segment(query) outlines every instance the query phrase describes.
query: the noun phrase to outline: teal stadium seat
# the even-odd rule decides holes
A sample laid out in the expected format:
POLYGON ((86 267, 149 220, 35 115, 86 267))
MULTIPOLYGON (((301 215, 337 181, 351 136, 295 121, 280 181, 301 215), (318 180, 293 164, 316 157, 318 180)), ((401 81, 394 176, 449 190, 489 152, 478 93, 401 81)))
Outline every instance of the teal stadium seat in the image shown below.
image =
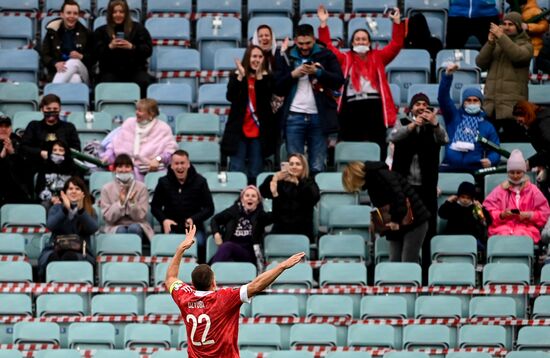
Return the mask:
MULTIPOLYGON (((214 56, 217 50, 221 48, 234 48, 240 46, 241 34, 241 22, 238 18, 232 17, 221 17, 221 21, 217 18, 209 16, 199 18, 196 24, 196 36, 197 46, 200 52, 200 60, 202 70, 214 70, 214 56)), ((239 2, 239 10, 236 12, 240 12, 240 1, 236 0, 232 0, 221 3, 217 1, 213 12, 221 12, 223 7, 221 4, 227 4, 233 2, 239 2)), ((197 12, 201 12, 199 5, 200 1, 197 2, 197 12)))
POLYGON ((180 315, 180 311, 177 305, 169 294, 155 294, 153 295, 148 295, 145 300, 145 305, 144 312, 145 316, 156 315, 180 315))
POLYGON ((68 112, 85 112, 88 110, 89 102, 89 89, 87 84, 83 83, 48 83, 44 88, 44 95, 49 94, 54 94, 60 97, 62 106, 60 110, 68 112))
POLYGON ((550 340, 547 338, 550 337, 550 327, 546 326, 528 326, 522 327, 519 330, 516 344, 519 351, 529 350, 534 351, 546 351, 550 350, 550 340))
POLYGON ((136 296, 127 294, 100 294, 92 297, 91 304, 91 312, 92 316, 122 315, 138 316, 138 300, 136 296))
POLYGON ((341 171, 346 164, 353 161, 376 161, 380 160, 380 148, 378 144, 373 142, 339 142, 335 148, 335 162, 337 170, 341 171))
POLYGON ((0 255, 7 255, 26 256, 25 243, 25 239, 21 234, 11 233, 0 233, 0 255))
POLYGON ((46 210, 42 205, 36 204, 5 204, 0 208, 1 225, 2 227, 19 226, 45 227, 46 223, 46 210))
MULTIPOLYGON (((151 256, 172 257, 176 251, 179 244, 185 239, 185 235, 181 234, 155 234, 151 240, 151 256)), ((183 257, 196 258, 198 257, 196 244, 184 253, 183 257)))
POLYGON ((334 207, 329 213, 328 226, 328 232, 332 234, 354 234, 356 233, 361 234, 365 241, 369 239, 370 211, 373 209, 369 206, 363 205, 342 205, 334 207))
POLYGON ((282 349, 281 332, 281 328, 276 324, 257 324, 241 324, 239 327, 239 331, 238 344, 240 349, 242 349, 257 352, 268 352, 282 349))
POLYGON ((115 345, 115 328, 113 324, 105 322, 98 323, 94 322, 87 322, 83 323, 77 322, 68 326, 68 344, 69 348, 82 350, 87 349, 99 349, 103 348, 108 349, 114 349, 115 345))
POLYGON ((367 286, 367 269, 364 263, 333 263, 329 262, 322 265, 320 269, 319 283, 321 287, 325 287, 333 285, 356 285, 367 286))
POLYGON ((533 240, 528 236, 508 236, 496 235, 489 237, 487 245, 487 261, 491 263, 526 263, 530 269, 535 258, 533 240))
POLYGON ((0 48, 7 49, 16 49, 25 47, 32 44, 34 38, 33 29, 33 24, 30 18, 23 16, 0 16, 0 48))
POLYGON ((308 259, 310 255, 309 239, 306 235, 290 234, 269 234, 264 239, 264 253, 265 259, 269 261, 273 260, 277 261, 281 261, 299 252, 305 252, 305 258, 308 259))
MULTIPOLYGON (((178 144, 179 148, 188 152, 191 162, 198 172, 204 175, 207 172, 217 172, 219 168, 221 161, 220 147, 218 143, 205 141, 192 141, 190 142, 181 142, 178 144)), ((227 176, 229 185, 230 176, 229 172, 227 176)), ((237 173, 240 174, 245 174, 241 173, 237 173)))
POLYGON ((0 315, 5 316, 33 316, 32 300, 29 295, 17 293, 2 293, 0 296, 0 315))
POLYGON ((37 317, 58 316, 84 316, 88 313, 85 307, 84 299, 79 294, 45 294, 37 297, 36 302, 36 313, 37 317))
POLYGON ((39 99, 38 92, 38 88, 35 82, 21 82, 19 83, 0 83, 0 112, 13 118, 15 114, 20 111, 37 111, 39 99))
POLYGON ((39 68, 39 55, 37 51, 33 49, 0 49, 0 77, 15 82, 28 82, 37 83, 39 68))
POLYGON ((122 116, 127 113, 135 111, 135 104, 140 98, 140 93, 139 86, 134 83, 101 83, 95 86, 95 95, 96 111, 104 111, 108 113, 112 116, 122 116))
POLYGON ((542 286, 546 286, 550 285, 550 265, 544 265, 541 270, 540 281, 540 285, 542 286))
MULTIPOLYGON (((348 34, 347 41, 351 46, 351 38, 354 32, 359 29, 366 29, 370 36, 372 44, 372 48, 381 48, 385 46, 390 42, 392 37, 393 23, 392 19, 381 17, 371 17, 366 22, 364 17, 358 17, 351 19, 348 23, 348 34)), ((331 31, 332 33, 332 26, 331 31)))
POLYGON ((221 286, 234 286, 246 284, 253 280, 256 276, 257 272, 256 266, 247 262, 216 262, 211 267, 215 275, 216 283, 221 286))
POLYGON ((179 77, 170 75, 172 72, 185 71, 197 71, 201 70, 200 56, 198 51, 193 48, 178 48, 170 46, 166 47, 154 47, 152 59, 153 69, 158 74, 163 73, 163 77, 158 79, 160 84, 184 84, 189 86, 191 91, 185 94, 185 99, 195 101, 197 97, 198 78, 192 77, 179 77))
POLYGON ((49 322, 17 322, 13 327, 13 344, 51 344, 60 345, 60 328, 57 323, 49 322))
MULTIPOLYGON (((311 266, 307 263, 298 263, 293 267, 284 271, 274 282, 271 287, 275 289, 292 288, 312 288, 313 284, 313 272, 311 266)), ((267 268, 267 270, 274 268, 277 264, 272 262, 267 268)))
POLYGON ((16 261, 14 262, 0 262, 0 281, 5 283, 10 282, 28 283, 33 282, 33 278, 32 267, 29 262, 21 261, 16 261))
POLYGON ((21 136, 22 136, 29 123, 36 120, 38 121, 43 119, 43 113, 39 111, 33 111, 24 110, 18 111, 12 116, 12 126, 13 132, 21 136))
POLYGON ((247 8, 249 17, 267 14, 271 15, 286 16, 292 17, 294 13, 293 2, 292 0, 283 0, 275 2, 268 0, 257 0, 249 2, 247 8))
POLYGON ((287 350, 288 351, 277 351, 269 353, 269 358, 314 358, 314 354, 312 352, 287 350))
POLYGON ((149 14, 164 14, 168 13, 181 14, 188 14, 192 12, 192 0, 181 0, 176 1, 172 0, 157 0, 147 4, 147 9, 149 14))
POLYGON ((510 297, 473 297, 470 302, 469 315, 470 318, 487 317, 516 318, 517 314, 516 303, 514 299, 510 297))
POLYGON ((403 336, 403 348, 407 350, 416 349, 447 349, 454 346, 451 340, 450 328, 444 325, 437 324, 427 325, 414 324, 412 325, 408 325, 404 327, 403 336))
MULTIPOLYGON (((404 103, 407 99, 407 88, 414 83, 429 83, 430 73, 430 55, 426 50, 418 49, 405 49, 400 51, 398 55, 385 67, 389 82, 399 85, 401 92, 401 102, 404 103)), ((435 99, 430 100, 435 101, 435 99)))
POLYGON ((114 176, 112 172, 102 171, 93 171, 90 176, 90 192, 94 197, 97 201, 100 197, 101 189, 108 183, 114 181, 114 176))
POLYGON ((407 301, 404 296, 394 295, 382 295, 378 296, 365 296, 361 299, 360 308, 360 319, 404 319, 408 317, 407 308, 407 301))
MULTIPOLYGON (((193 87, 187 83, 159 83, 157 84, 151 84, 147 89, 147 96, 156 100, 159 106, 160 112, 167 116, 169 125, 173 120, 177 123, 176 118, 183 113, 190 112, 193 101, 193 87)), ((175 130, 173 126, 171 130, 175 130)))
POLYGON ((384 324, 353 324, 348 327, 347 345, 351 347, 370 347, 378 349, 388 348, 393 349, 397 349, 400 345, 396 340, 395 329, 393 326, 384 324))
POLYGON ((504 327, 500 326, 472 325, 465 325, 459 328, 458 341, 458 348, 470 348, 479 347, 500 348, 502 349, 511 348, 506 346, 506 331, 504 327))
POLYGON ((309 318, 318 317, 340 317, 353 318, 353 299, 348 295, 312 295, 308 297, 307 302, 306 316, 309 318))
MULTIPOLYGON (((528 266, 523 263, 487 263, 483 269, 483 278, 482 285, 530 285, 530 271, 528 266)), ((512 295, 516 301, 516 305, 518 318, 524 318, 526 313, 527 301, 527 295, 512 295)))
POLYGON ((454 49, 443 49, 438 52, 436 58, 436 69, 438 82, 441 78, 441 74, 446 70, 446 63, 451 62, 459 63, 459 69, 453 75, 453 80, 451 88, 451 96, 455 103, 464 103, 460 102, 462 90, 465 87, 479 84, 481 79, 481 70, 476 66, 475 60, 479 53, 477 50, 465 49, 456 50, 454 49), (461 53, 462 57, 459 61, 458 59, 461 53))
POLYGON ((319 260, 350 259, 361 261, 366 261, 366 249, 364 239, 359 235, 323 235, 319 240, 319 260))
POLYGON ((536 298, 534 302, 532 317, 534 319, 550 319, 550 296, 544 295, 536 298))
POLYGON ((451 296, 446 296, 443 295, 439 296, 418 296, 415 303, 415 318, 419 319, 428 318, 448 318, 453 319, 462 317, 462 313, 461 302, 459 298, 451 296))
MULTIPOLYGON (((346 192, 342 184, 342 175, 339 173, 320 173, 315 176, 315 181, 319 188, 320 194, 320 198, 318 204, 315 209, 318 213, 318 218, 320 229, 321 230, 326 232, 329 221, 329 214, 336 206, 343 205, 358 205, 358 195, 355 193, 350 193, 346 192)), ((264 181, 258 181, 259 185, 264 181)))
POLYGON ((140 358, 140 356, 137 350, 131 351, 133 350, 122 350, 119 349, 115 350, 97 350, 94 354, 94 358, 140 358))
POLYGON ((290 329, 290 334, 289 341, 291 347, 302 346, 327 346, 332 347, 337 346, 337 331, 336 327, 330 324, 294 324, 290 329))
MULTIPOLYGON (((474 265, 467 263, 454 262, 452 263, 433 263, 429 268, 428 281, 428 285, 432 287, 437 286, 451 286, 476 287, 476 275, 474 265)), ((462 315, 465 316, 468 314, 468 310, 470 297, 469 295, 456 295, 456 297, 460 298, 462 305, 462 315)))
POLYGON ((319 5, 323 4, 329 12, 336 13, 343 13, 345 10, 345 4, 344 0, 334 0, 329 2, 325 2, 321 0, 300 0, 299 6, 301 14, 310 13, 316 13, 317 9, 319 5))
POLYGON ((548 358, 550 355, 550 353, 542 351, 531 351, 521 350, 519 351, 512 351, 507 353, 506 358, 548 358))
POLYGON ((124 347, 128 349, 145 348, 170 348, 171 344, 171 330, 168 325, 160 324, 138 323, 129 323, 124 330, 124 347))
POLYGON ((175 120, 175 134, 188 135, 220 136, 220 121, 217 115, 205 113, 180 113, 175 120))
POLYGON ((102 287, 125 286, 130 286, 147 287, 149 282, 149 268, 145 263, 135 262, 108 262, 101 265, 101 275, 100 284, 102 287))
POLYGON ((392 8, 397 6, 397 0, 352 0, 352 12, 356 13, 357 12, 379 13, 383 13, 386 8, 392 8))
POLYGON ((112 234, 100 234, 96 236, 95 247, 95 252, 96 256, 105 255, 122 255, 141 256, 142 252, 142 244, 140 236, 136 234, 126 233, 116 233, 112 234))
POLYGON ((252 318, 271 317, 300 317, 298 298, 294 295, 259 295, 252 300, 252 318))
POLYGON ((78 350, 74 349, 52 349, 48 350, 41 350, 37 351, 34 355, 34 357, 39 358, 81 358, 81 354, 78 350))
POLYGON ((462 263, 468 263, 475 266, 477 263, 477 242, 476 238, 470 235, 435 235, 430 241, 432 261, 451 263, 453 262, 462 263))
MULTIPOLYGON (((182 350, 184 351, 158 351, 154 352, 151 356, 151 358, 187 358, 188 354, 186 350, 182 350)), ((248 356, 243 355, 243 351, 241 351, 241 357, 245 358, 248 356)), ((256 355, 253 356, 256 357, 256 355)))
POLYGON ((93 266, 87 261, 55 261, 49 263, 46 268, 46 282, 65 283, 86 283, 92 285, 94 284, 93 266))

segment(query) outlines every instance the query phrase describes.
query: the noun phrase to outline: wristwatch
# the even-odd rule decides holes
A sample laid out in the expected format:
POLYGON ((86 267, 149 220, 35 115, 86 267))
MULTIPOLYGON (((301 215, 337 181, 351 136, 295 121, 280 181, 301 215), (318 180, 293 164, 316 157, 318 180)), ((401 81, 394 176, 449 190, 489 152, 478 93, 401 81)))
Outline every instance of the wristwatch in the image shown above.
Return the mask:
POLYGON ((162 163, 162 157, 160 156, 156 156, 154 159, 160 163, 162 163))

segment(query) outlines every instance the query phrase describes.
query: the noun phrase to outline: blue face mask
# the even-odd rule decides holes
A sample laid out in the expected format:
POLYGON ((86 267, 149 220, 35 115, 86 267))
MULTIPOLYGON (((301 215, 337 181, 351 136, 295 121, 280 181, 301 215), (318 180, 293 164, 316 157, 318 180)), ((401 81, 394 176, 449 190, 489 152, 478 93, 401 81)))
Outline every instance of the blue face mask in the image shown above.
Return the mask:
POLYGON ((466 104, 468 105, 464 105, 464 108, 465 112, 471 115, 473 115, 478 114, 481 110, 481 105, 479 104, 466 104))

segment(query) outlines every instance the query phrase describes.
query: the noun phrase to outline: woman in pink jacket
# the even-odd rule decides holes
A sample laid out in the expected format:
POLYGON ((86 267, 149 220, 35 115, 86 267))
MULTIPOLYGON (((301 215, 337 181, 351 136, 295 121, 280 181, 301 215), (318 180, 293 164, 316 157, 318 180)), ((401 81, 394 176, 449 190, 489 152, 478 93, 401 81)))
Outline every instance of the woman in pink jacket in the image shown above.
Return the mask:
POLYGON ((488 231, 490 236, 495 235, 524 235, 529 236, 533 239, 534 243, 539 243, 541 236, 540 231, 547 221, 550 214, 550 208, 548 202, 542 193, 535 184, 531 183, 526 173, 526 163, 521 151, 515 149, 508 160, 507 165, 508 176, 507 180, 498 186, 488 195, 483 204, 492 216, 493 222, 488 231))
POLYGON ((134 172, 136 180, 143 181, 144 176, 149 172, 153 172, 166 169, 169 164, 171 156, 178 147, 171 129, 168 124, 158 119, 159 111, 157 102, 153 99, 146 98, 138 101, 136 105, 136 117, 132 117, 125 120, 117 133, 107 147, 102 161, 112 164, 118 154, 127 154, 132 158, 134 165, 134 172))
POLYGON ((379 144, 381 151, 381 160, 385 160, 387 147, 386 138, 386 129, 394 125, 397 113, 385 71, 385 66, 392 61, 403 47, 405 34, 405 24, 401 22, 401 16, 398 7, 391 11, 389 16, 394 23, 391 42, 382 49, 371 49, 370 36, 366 29, 359 29, 354 32, 351 38, 351 51, 343 52, 333 46, 327 22, 329 15, 325 7, 319 6, 317 14, 320 21, 319 34, 319 40, 337 56, 346 80, 339 102, 339 122, 340 126, 339 141, 371 141, 379 144))

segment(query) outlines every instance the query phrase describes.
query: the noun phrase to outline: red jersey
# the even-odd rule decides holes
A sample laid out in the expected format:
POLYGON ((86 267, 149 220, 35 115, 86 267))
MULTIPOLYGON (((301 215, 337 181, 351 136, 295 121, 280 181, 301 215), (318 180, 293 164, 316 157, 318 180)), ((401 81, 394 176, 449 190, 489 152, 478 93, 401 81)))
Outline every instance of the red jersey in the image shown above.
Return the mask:
POLYGON ((247 286, 243 285, 239 288, 226 288, 215 291, 197 291, 192 287, 180 281, 175 281, 170 288, 170 294, 178 306, 186 326, 188 346, 188 357, 193 358, 217 357, 239 358, 238 333, 240 307, 243 302, 250 302, 247 293, 247 286))

